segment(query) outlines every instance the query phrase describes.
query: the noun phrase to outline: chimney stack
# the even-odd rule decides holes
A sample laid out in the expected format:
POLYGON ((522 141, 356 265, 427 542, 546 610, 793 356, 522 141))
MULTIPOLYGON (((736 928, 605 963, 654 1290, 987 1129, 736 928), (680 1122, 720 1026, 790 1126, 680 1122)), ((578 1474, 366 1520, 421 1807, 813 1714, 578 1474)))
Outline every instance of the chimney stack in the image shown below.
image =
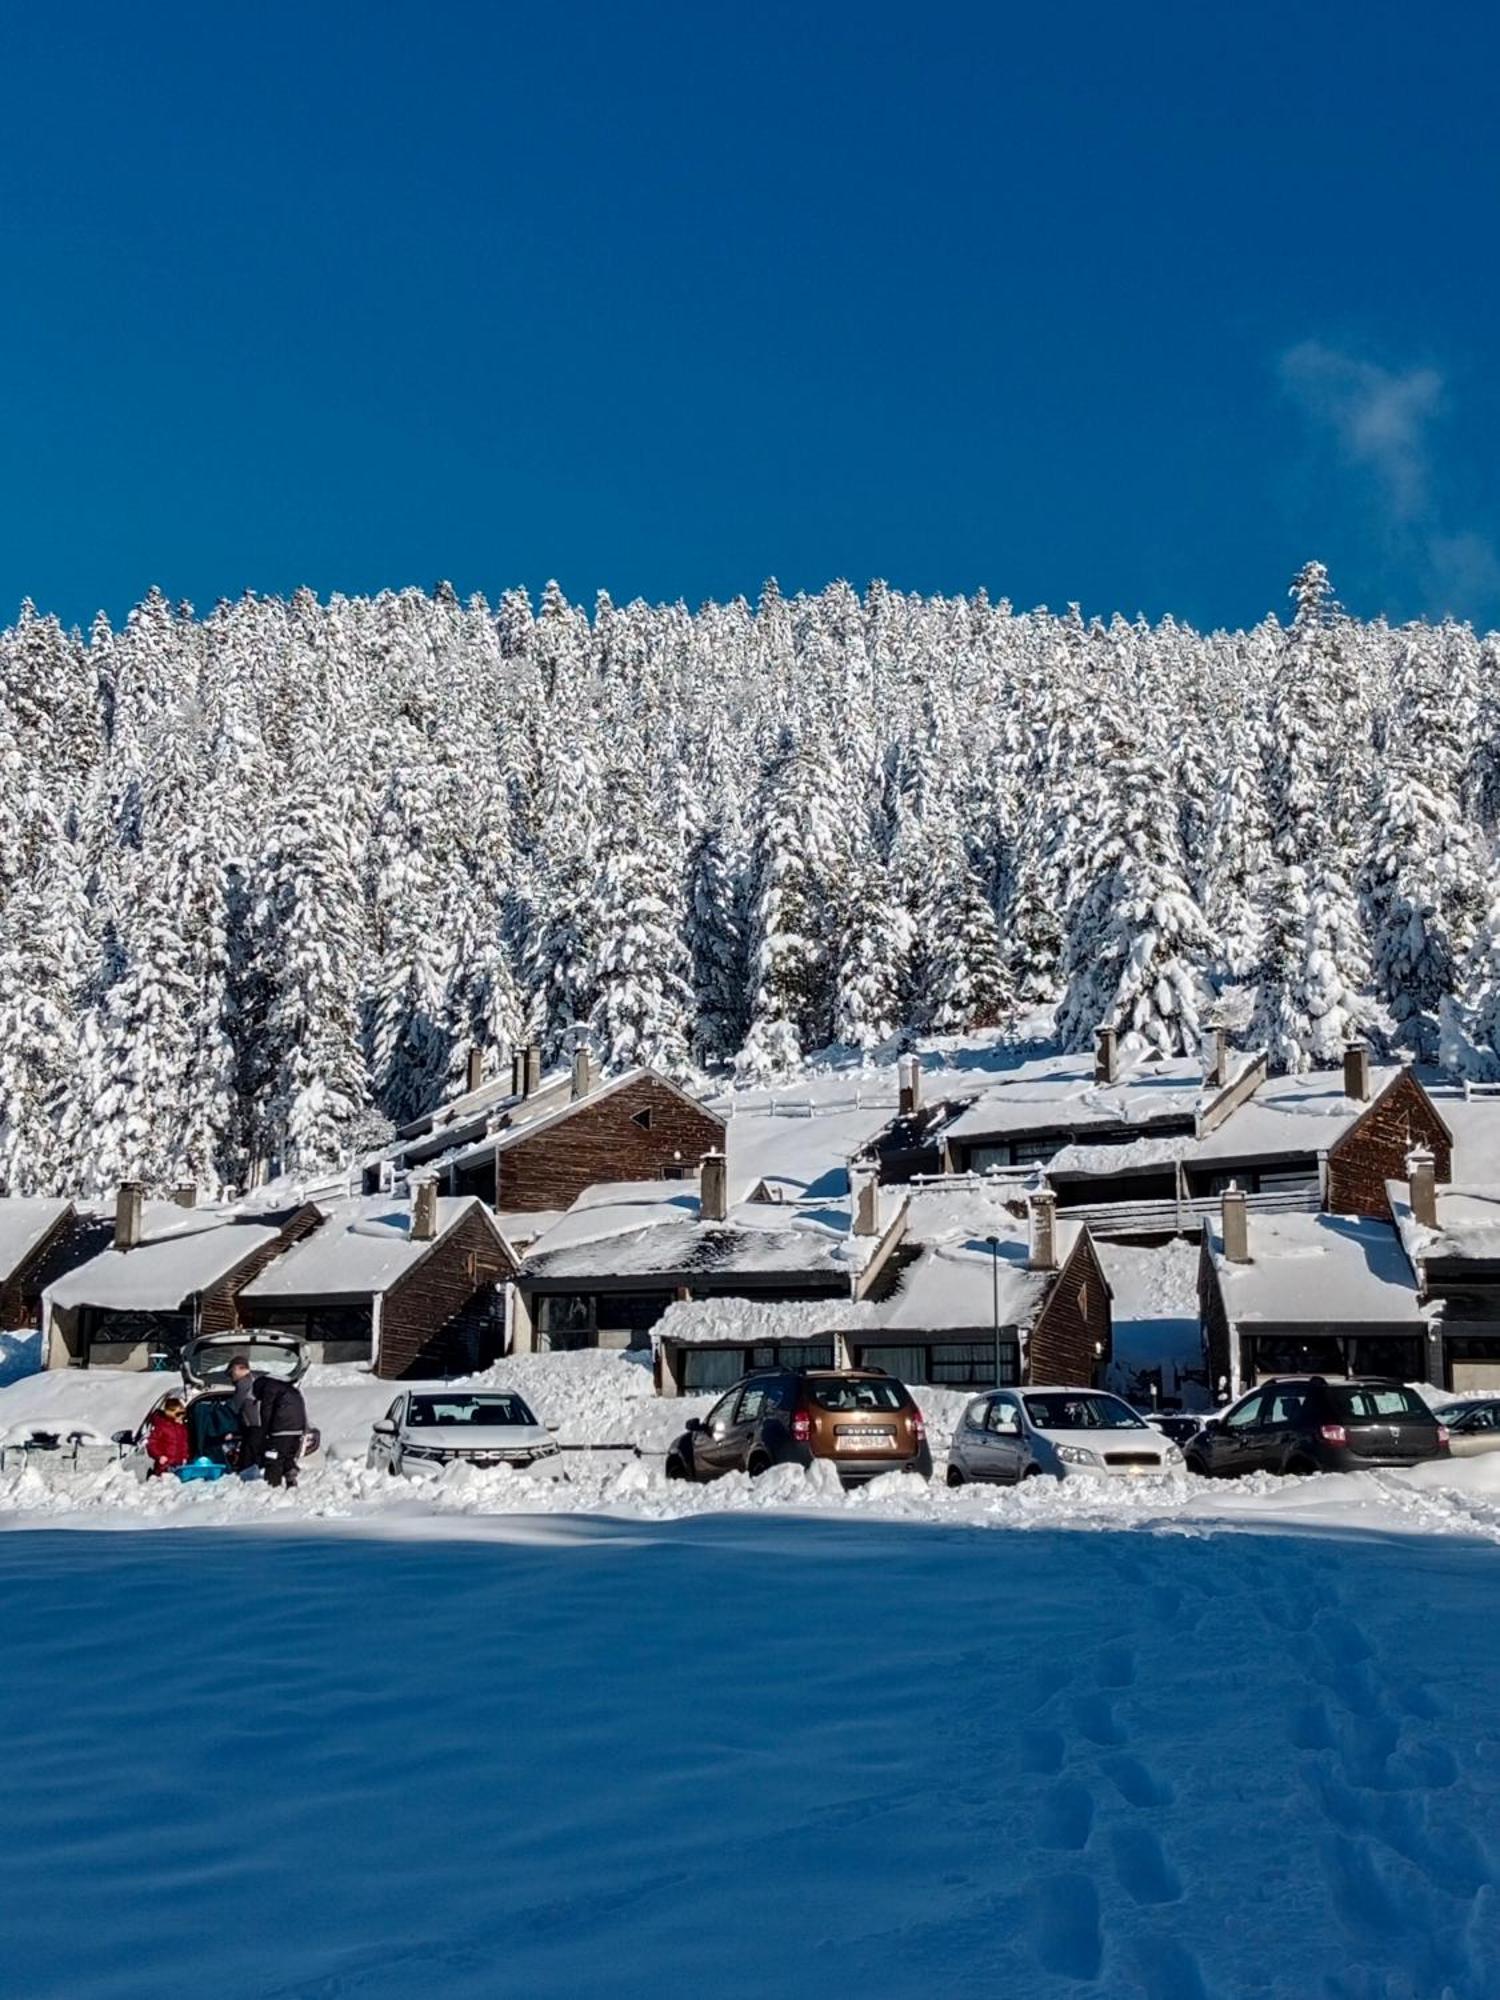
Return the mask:
POLYGON ((519 1097, 525 1094, 525 1064, 524 1049, 517 1048, 512 1051, 511 1062, 511 1096, 519 1097))
POLYGON ((198 1202, 198 1187, 196 1181, 185 1180, 178 1183, 174 1190, 173 1199, 175 1204, 185 1209, 195 1209, 198 1202))
POLYGON ((114 1236, 114 1249, 126 1251, 139 1246, 142 1240, 144 1190, 141 1181, 131 1180, 120 1183, 117 1193, 114 1236))
POLYGON ((470 1046, 467 1058, 466 1094, 470 1094, 480 1089, 483 1083, 484 1065, 484 1054, 482 1049, 477 1046, 470 1046))
POLYGON ((1114 1084, 1118 1079, 1118 1053, 1117 1032, 1113 1026, 1102 1026, 1096 1030, 1096 1059, 1094 1080, 1098 1084, 1114 1084))
POLYGON ((523 1077, 522 1094, 528 1098, 539 1088, 542 1074, 542 1053, 540 1045, 535 1043, 528 1043, 523 1050, 523 1077))
POLYGON ((1230 1054, 1227 1028, 1217 1024, 1213 1030, 1213 1047, 1212 1066, 1206 1079, 1207 1083, 1216 1089, 1222 1089, 1228 1084, 1230 1072, 1230 1054))
POLYGON ((1222 1194, 1221 1221, 1223 1252, 1226 1261, 1239 1264, 1250 1263, 1248 1240, 1248 1214, 1245 1192, 1232 1181, 1222 1194))
POLYGON ((1043 1272, 1055 1271, 1058 1267, 1056 1247, 1056 1198, 1052 1189, 1043 1187, 1030 1197, 1030 1238, 1028 1269, 1043 1272))
POLYGON ((593 1081, 591 1052, 586 1044, 581 1044, 575 1051, 573 1056, 571 1098, 576 1102, 587 1096, 592 1089, 593 1081))
POLYGON ((438 1193, 436 1179, 428 1177, 415 1184, 412 1200, 411 1240, 415 1242, 432 1242, 438 1234, 438 1193))
POLYGON ((1436 1230, 1438 1226, 1434 1154, 1428 1149, 1420 1146, 1410 1153, 1407 1160, 1410 1205, 1415 1222, 1424 1228, 1436 1230))
POLYGON ((919 1059, 913 1054, 902 1057, 898 1066, 899 1086, 899 1114, 902 1119, 913 1119, 920 1110, 921 1098, 921 1067, 919 1059))
POLYGON ((1352 1101, 1364 1102, 1369 1099, 1371 1087, 1370 1058, 1368 1047, 1363 1042, 1353 1041, 1346 1046, 1343 1059, 1344 1081, 1344 1095, 1352 1101))
POLYGON ((723 1152, 711 1151, 703 1156, 700 1169, 700 1221, 722 1223, 727 1218, 727 1161, 723 1152))
POLYGON ((880 1232, 879 1203, 879 1183, 876 1174, 866 1173, 855 1178, 853 1190, 853 1235, 864 1238, 878 1236, 880 1232))

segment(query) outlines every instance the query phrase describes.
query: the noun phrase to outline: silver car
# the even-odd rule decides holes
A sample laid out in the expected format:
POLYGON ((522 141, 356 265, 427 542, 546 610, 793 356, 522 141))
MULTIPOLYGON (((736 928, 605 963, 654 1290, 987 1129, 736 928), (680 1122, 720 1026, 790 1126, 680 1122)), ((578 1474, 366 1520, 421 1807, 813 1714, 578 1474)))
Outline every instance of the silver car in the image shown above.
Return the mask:
POLYGON ((406 1476, 436 1475, 458 1462, 476 1467, 523 1466, 558 1457, 559 1447, 520 1396, 508 1391, 414 1390, 398 1396, 385 1417, 374 1424, 366 1462, 368 1468, 406 1476))
POLYGON ((978 1482, 1013 1484, 1044 1473, 1059 1478, 1080 1475, 1102 1477, 1180 1472, 1183 1458, 1176 1445, 1115 1395, 1087 1388, 1039 1387, 997 1390, 970 1403, 954 1432, 946 1476, 949 1487, 978 1482))

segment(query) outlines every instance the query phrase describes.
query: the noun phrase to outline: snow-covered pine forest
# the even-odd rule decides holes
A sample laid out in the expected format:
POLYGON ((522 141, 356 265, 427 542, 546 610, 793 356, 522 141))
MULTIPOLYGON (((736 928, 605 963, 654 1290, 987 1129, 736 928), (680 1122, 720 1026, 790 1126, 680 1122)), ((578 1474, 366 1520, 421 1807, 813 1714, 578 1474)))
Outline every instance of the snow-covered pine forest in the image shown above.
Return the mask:
POLYGON ((14 1193, 106 1189, 125 1174, 222 1186, 335 1165, 454 1088, 472 1047, 495 1053, 535 1037, 553 1057, 586 1032, 603 1064, 772 1078, 832 1042, 870 1050, 904 1034, 1005 1027, 1054 1003, 1059 1038, 1084 1047, 1101 1020, 1162 1051, 1191 1051, 1215 1005, 1286 1068, 1334 1061, 1350 1033, 1500 1075, 1500 641, 1452 623, 1393 626, 1346 617, 1315 563, 1296 578, 1286 619, 1231 633, 1015 609, 984 597, 920 598, 877 585, 703 606, 571 605, 557 588, 461 602, 452 590, 225 602, 203 618, 153 592, 123 624, 70 633, 28 605, 0 640, 0 1189, 14 1193))

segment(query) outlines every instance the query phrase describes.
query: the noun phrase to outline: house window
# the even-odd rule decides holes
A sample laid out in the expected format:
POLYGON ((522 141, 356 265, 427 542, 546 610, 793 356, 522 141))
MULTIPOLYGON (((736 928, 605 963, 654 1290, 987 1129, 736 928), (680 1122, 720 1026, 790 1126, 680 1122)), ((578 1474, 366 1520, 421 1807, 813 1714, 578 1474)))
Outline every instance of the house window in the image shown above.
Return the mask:
POLYGON ((693 1170, 679 1160, 662 1165, 657 1178, 670 1181, 683 1181, 693 1177, 693 1170))
POLYGON ((537 1326, 540 1346, 547 1351, 562 1351, 593 1346, 596 1340, 593 1318, 593 1299, 586 1295, 550 1294, 540 1298, 537 1326))
POLYGON ((1010 1146, 1011 1164, 1018 1165, 1044 1163, 1051 1160, 1058 1150, 1056 1140, 1017 1140, 1010 1146))
POLYGON ((689 1345, 681 1351, 682 1386, 685 1392, 703 1392, 733 1385, 745 1372, 745 1350, 741 1348, 719 1349, 689 1345))
POLYGON ((648 1106, 632 1115, 632 1122, 643 1130, 649 1131, 652 1127, 653 1117, 652 1108, 648 1106))

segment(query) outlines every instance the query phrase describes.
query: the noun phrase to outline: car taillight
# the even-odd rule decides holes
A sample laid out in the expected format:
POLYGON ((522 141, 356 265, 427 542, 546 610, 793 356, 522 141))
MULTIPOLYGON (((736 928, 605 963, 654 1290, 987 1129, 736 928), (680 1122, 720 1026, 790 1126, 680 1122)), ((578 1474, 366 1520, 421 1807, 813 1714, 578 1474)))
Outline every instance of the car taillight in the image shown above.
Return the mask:
POLYGON ((909 1418, 910 1429, 915 1438, 919 1441, 925 1440, 925 1421, 920 1413, 914 1411, 909 1418))
POLYGON ((812 1423, 810 1415, 804 1411, 798 1411, 793 1415, 791 1428, 793 1439, 800 1443, 807 1443, 811 1437, 812 1423))
POLYGON ((1440 1424, 1437 1429, 1437 1438, 1439 1446, 1446 1448, 1450 1442, 1450 1433, 1448 1427, 1440 1424))
POLYGON ((1331 1445, 1342 1447, 1347 1445, 1348 1437, 1346 1428, 1339 1424, 1326 1424, 1321 1427, 1320 1434, 1323 1440, 1331 1445))

